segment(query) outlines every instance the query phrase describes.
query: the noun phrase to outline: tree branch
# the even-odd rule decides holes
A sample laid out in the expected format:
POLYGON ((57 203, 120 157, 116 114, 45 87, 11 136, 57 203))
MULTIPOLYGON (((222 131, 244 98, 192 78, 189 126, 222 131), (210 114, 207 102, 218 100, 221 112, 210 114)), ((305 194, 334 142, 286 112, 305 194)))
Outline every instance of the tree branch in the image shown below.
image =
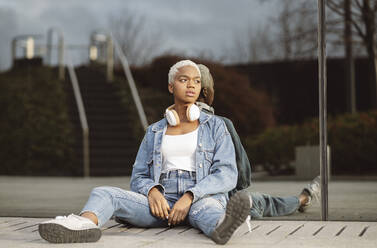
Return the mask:
POLYGON ((336 13, 341 16, 344 16, 344 12, 340 11, 342 10, 339 10, 343 8, 339 8, 338 5, 337 5, 332 1, 328 0, 330 1, 327 1, 327 5, 329 9, 335 13, 336 13))
POLYGON ((361 28, 353 21, 352 22, 351 21, 352 25, 356 30, 359 36, 363 39, 367 38, 366 37, 366 36, 363 32, 361 28))
POLYGON ((363 7, 360 1, 358 0, 354 0, 354 1, 359 9, 363 9, 363 7))

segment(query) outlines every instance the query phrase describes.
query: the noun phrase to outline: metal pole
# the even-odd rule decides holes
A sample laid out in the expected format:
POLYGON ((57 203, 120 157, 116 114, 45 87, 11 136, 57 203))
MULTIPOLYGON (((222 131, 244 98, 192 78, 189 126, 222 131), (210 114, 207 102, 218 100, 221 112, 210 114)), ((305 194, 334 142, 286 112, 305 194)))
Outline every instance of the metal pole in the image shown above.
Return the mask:
POLYGON ((320 158, 321 192, 321 217, 322 221, 328 221, 328 172, 327 155, 328 157, 327 148, 327 89, 326 66, 326 21, 325 8, 326 0, 318 0, 318 61, 319 83, 319 109, 320 117, 319 115, 320 133, 320 158))
POLYGON ((76 102, 78 109, 80 121, 83 133, 83 173, 84 177, 89 177, 90 175, 90 151, 89 128, 86 116, 86 114, 78 82, 76 73, 75 72, 71 58, 67 53, 67 64, 68 70, 72 85, 76 102))
POLYGON ((64 36, 62 31, 58 28, 51 27, 48 31, 47 38, 48 36, 47 43, 47 59, 50 66, 52 66, 52 58, 53 38, 53 33, 56 32, 58 36, 58 72, 59 80, 63 81, 65 78, 64 54, 64 36))
POLYGON ((15 64, 17 49, 17 40, 15 37, 12 41, 12 61, 14 67, 15 64))
POLYGON ((345 0, 344 3, 345 23, 344 40, 345 44, 346 70, 346 75, 345 73, 346 78, 347 100, 347 111, 353 114, 356 113, 356 104, 355 81, 355 73, 353 56, 352 45, 352 31, 351 27, 352 23, 351 24, 352 19, 351 14, 351 0, 345 0))
POLYGON ((34 38, 31 36, 26 39, 25 56, 28 59, 30 59, 34 58, 35 50, 34 52, 35 48, 35 45, 34 38))
POLYGON ((58 60, 59 80, 63 81, 65 78, 65 74, 64 57, 64 41, 63 34, 61 33, 59 34, 58 47, 58 60))
POLYGON ((47 57, 47 64, 52 65, 52 43, 53 37, 52 37, 54 29, 52 28, 50 28, 47 33, 47 55, 46 53, 47 57))
POLYGON ((107 35, 106 43, 107 45, 107 50, 106 54, 107 62, 106 60, 107 68, 107 80, 108 82, 112 82, 114 77, 114 52, 113 43, 111 35, 107 35))

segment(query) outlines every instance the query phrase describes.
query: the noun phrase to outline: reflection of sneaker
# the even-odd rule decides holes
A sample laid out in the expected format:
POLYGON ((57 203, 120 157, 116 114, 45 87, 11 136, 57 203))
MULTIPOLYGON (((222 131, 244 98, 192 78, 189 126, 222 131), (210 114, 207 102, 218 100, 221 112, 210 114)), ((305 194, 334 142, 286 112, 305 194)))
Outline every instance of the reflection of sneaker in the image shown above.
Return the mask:
POLYGON ((217 226, 210 236, 213 241, 218 244, 224 244, 228 242, 228 241, 236 230, 239 227, 243 224, 249 215, 251 206, 250 198, 248 193, 240 191, 233 195, 227 204, 226 211, 223 219, 217 226))
POLYGON ((320 176, 318 176, 312 180, 302 191, 301 194, 307 195, 308 197, 308 201, 304 204, 300 206, 298 210, 299 212, 303 212, 309 207, 312 205, 313 201, 320 201, 321 188, 320 183, 320 176))
POLYGON ((39 224, 39 233, 42 238, 52 243, 74 243, 91 242, 95 242, 99 240, 101 236, 101 232, 100 228, 90 220, 86 218, 76 215, 72 214, 68 216, 57 216, 55 219, 43 222, 39 224))

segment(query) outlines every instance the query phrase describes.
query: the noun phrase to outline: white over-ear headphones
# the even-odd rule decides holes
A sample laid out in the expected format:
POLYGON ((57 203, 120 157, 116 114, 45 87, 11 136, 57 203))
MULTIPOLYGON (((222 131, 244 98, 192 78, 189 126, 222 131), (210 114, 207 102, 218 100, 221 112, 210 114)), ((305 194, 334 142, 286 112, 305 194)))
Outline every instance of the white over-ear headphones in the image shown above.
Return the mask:
MULTIPOLYGON (((177 112, 173 109, 175 105, 171 105, 173 106, 168 107, 165 112, 165 117, 170 125, 172 126, 176 126, 180 124, 180 120, 177 112)), ((187 108, 186 114, 187 118, 190 122, 192 122, 199 119, 200 115, 200 110, 198 106, 194 104, 190 104, 187 108)))

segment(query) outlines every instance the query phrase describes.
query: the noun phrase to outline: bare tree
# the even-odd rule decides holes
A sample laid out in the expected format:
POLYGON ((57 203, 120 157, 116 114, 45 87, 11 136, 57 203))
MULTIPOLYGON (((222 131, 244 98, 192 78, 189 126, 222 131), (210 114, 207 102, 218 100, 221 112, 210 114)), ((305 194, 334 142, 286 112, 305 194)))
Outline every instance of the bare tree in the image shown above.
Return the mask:
POLYGON ((116 38, 120 45, 123 51, 127 57, 131 65, 141 65, 146 63, 150 61, 160 51, 162 44, 162 36, 159 32, 154 30, 149 26, 145 17, 138 15, 127 10, 124 10, 118 13, 120 14, 115 16, 110 16, 109 21, 109 25, 115 38, 116 38))
MULTIPOLYGON (((238 40, 235 45, 234 54, 255 54, 249 60, 259 60, 259 56, 255 56, 265 49, 275 51, 269 60, 280 59, 288 60, 292 59, 313 58, 317 56, 317 1, 287 0, 274 0, 279 6, 280 11, 276 18, 272 18, 270 22, 270 32, 264 32, 263 36, 248 32, 247 42, 242 43, 238 40), (265 40, 272 41, 273 45, 265 40)), ((327 11, 326 27, 327 31, 327 52, 329 56, 341 56, 345 55, 349 57, 353 54, 358 55, 367 55, 369 63, 369 73, 370 103, 373 108, 377 108, 377 71, 376 44, 377 0, 327 0, 327 6, 330 11, 327 11), (347 2, 350 2, 350 8, 347 12, 347 2), (352 24, 347 26, 348 23, 352 24)), ((348 109, 353 112, 355 111, 355 103, 352 80, 347 82, 348 92, 348 109)), ((352 64, 348 63, 347 71, 352 70, 352 64)), ((271 0, 260 0, 261 3, 267 2, 271 2, 271 0)), ((347 75, 347 78, 352 76, 347 75)))
MULTIPOLYGON (((299 2, 296 0, 278 0, 277 3, 281 10, 276 17, 270 18, 269 22, 259 27, 254 29, 250 26, 247 31, 240 34, 236 34, 235 45, 232 53, 242 58, 248 57, 246 59, 240 59, 244 62, 255 62, 265 60, 286 60, 316 57, 317 45, 316 11, 314 1, 303 1, 299 2)), ((265 3, 270 0, 264 0, 260 3, 265 3)))
POLYGON ((272 35, 271 27, 269 23, 260 26, 255 28, 249 26, 246 31, 235 32, 234 37, 234 41, 233 46, 228 53, 231 61, 241 62, 243 63, 258 62, 279 59, 281 58, 281 53, 279 47, 278 48, 274 35, 272 35))
MULTIPOLYGON (((370 103, 373 108, 377 108, 377 74, 376 47, 376 26, 377 0, 352 0, 349 20, 351 23, 356 36, 361 40, 367 54, 369 63, 369 79, 370 99, 370 103)), ((345 0, 328 0, 327 5, 329 9, 342 18, 346 15, 346 8, 345 0)))

